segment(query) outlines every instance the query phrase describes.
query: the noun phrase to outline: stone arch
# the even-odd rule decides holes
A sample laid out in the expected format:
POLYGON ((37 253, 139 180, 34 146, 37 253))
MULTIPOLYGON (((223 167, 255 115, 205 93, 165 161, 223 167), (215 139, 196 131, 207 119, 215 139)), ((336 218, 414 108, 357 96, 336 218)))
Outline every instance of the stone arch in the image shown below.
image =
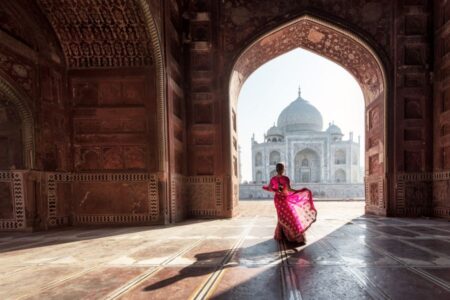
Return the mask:
POLYGON ((257 152, 255 155, 255 159, 254 160, 255 166, 262 166, 263 162, 262 161, 262 154, 261 152, 257 152))
POLYGON ((23 159, 22 159, 24 167, 28 169, 34 169, 34 162, 35 157, 34 152, 35 145, 34 122, 33 114, 29 104, 32 101, 22 92, 11 85, 7 79, 6 75, 0 74, 0 102, 4 102, 11 103, 16 110, 20 118, 22 127, 21 130, 22 139, 23 159))
POLYGON ((295 182, 302 182, 306 183, 313 182, 321 182, 321 170, 320 157, 317 152, 311 149, 307 148, 297 152, 294 159, 294 174, 295 182))
POLYGON ((273 165, 280 162, 281 160, 281 155, 279 151, 275 150, 274 150, 270 152, 269 157, 269 162, 272 166, 273 165))
POLYGON ((309 167, 310 165, 309 160, 306 158, 304 158, 301 163, 301 166, 304 167, 309 167))
POLYGON ((255 175, 255 180, 258 184, 259 183, 262 181, 262 173, 261 171, 257 171, 255 175))
POLYGON ((158 134, 159 146, 159 167, 160 171, 164 171, 168 169, 167 162, 168 162, 167 139, 168 130, 167 127, 167 114, 166 91, 166 85, 164 53, 163 44, 153 15, 151 11, 147 0, 138 0, 137 2, 142 10, 147 31, 149 32, 152 46, 151 48, 156 70, 156 74, 157 82, 156 86, 157 92, 157 97, 158 113, 157 113, 159 128, 158 134))
MULTIPOLYGON (((371 213, 386 215, 388 206, 388 188, 389 184, 386 174, 388 169, 387 150, 386 146, 388 127, 386 108, 388 103, 387 78, 385 70, 385 64, 376 50, 368 42, 368 37, 362 38, 355 33, 339 25, 308 15, 303 15, 274 29, 270 30, 258 37, 238 54, 230 71, 227 119, 225 131, 229 139, 228 144, 232 145, 231 136, 231 111, 236 111, 238 97, 243 84, 253 72, 265 63, 296 48, 302 48, 324 57, 340 65, 350 73, 360 85, 364 96, 366 120, 366 153, 365 157, 366 175, 365 179, 366 201, 366 212, 371 213)), ((227 167, 231 170, 231 158, 234 154, 231 146, 227 155, 229 162, 227 167)))
POLYGON ((346 164, 346 151, 343 149, 337 149, 334 154, 335 161, 333 162, 338 165, 346 164))
POLYGON ((346 178, 346 173, 343 169, 339 169, 335 171, 334 177, 334 181, 337 183, 345 183, 347 181, 346 178))

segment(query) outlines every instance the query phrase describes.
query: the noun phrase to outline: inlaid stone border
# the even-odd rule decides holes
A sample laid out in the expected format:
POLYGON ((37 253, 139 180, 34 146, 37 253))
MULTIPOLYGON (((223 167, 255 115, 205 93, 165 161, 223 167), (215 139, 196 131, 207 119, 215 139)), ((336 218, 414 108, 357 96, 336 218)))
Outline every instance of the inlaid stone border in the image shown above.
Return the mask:
POLYGON ((364 180, 366 204, 366 212, 378 214, 382 213, 386 211, 386 202, 384 198, 386 196, 383 194, 384 190, 384 176, 366 176, 364 180))
POLYGON ((434 206, 433 202, 435 190, 434 183, 441 181, 450 181, 450 171, 443 171, 441 172, 406 173, 402 173, 397 176, 396 196, 397 200, 395 209, 397 214, 401 216, 430 215, 436 217, 450 218, 450 207, 444 207, 434 206), (429 194, 428 197, 429 201, 428 206, 422 209, 410 208, 408 209, 405 204, 407 189, 412 187, 418 191, 416 192, 429 194))
POLYGON ((147 182, 147 199, 149 206, 149 210, 147 214, 124 214, 122 215, 104 214, 73 215, 73 224, 122 224, 145 223, 154 223, 158 221, 160 216, 159 209, 159 175, 155 173, 47 173, 47 194, 48 216, 48 222, 49 226, 54 226, 67 224, 68 220, 65 216, 61 217, 57 217, 57 207, 58 203, 57 194, 57 183, 74 182, 147 182))
MULTIPOLYGON (((438 198, 445 199, 445 197, 448 199, 450 198, 450 171, 443 171, 439 172, 434 172, 433 175, 433 199, 438 198), (439 182, 446 182, 447 186, 448 187, 446 196, 443 197, 437 197, 436 195, 439 191, 435 185, 439 182)), ((432 202, 433 207, 432 208, 432 212, 433 216, 445 218, 450 220, 450 206, 446 206, 448 207, 434 206, 432 202)))
POLYGON ((185 178, 186 197, 190 203, 188 213, 192 217, 220 217, 224 215, 223 206, 224 184, 223 178, 218 176, 190 176, 185 178))
POLYGON ((5 182, 10 183, 11 186, 13 206, 13 213, 14 217, 11 219, 0 219, 0 230, 20 230, 26 228, 25 201, 24 178, 24 171, 2 171, 0 174, 0 182, 5 182))

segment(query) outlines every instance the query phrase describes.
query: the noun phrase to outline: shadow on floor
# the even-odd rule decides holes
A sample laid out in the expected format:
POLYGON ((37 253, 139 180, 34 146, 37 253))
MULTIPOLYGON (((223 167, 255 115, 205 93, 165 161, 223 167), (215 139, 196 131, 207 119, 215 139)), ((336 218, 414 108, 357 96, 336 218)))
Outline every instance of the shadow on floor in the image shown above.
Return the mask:
POLYGON ((288 299, 286 281, 292 282, 301 292, 303 299, 370 299, 378 296, 395 299, 405 297, 409 299, 449 299, 450 292, 436 281, 441 280, 450 287, 450 276, 446 277, 438 274, 450 274, 450 233, 446 223, 436 221, 437 228, 430 228, 434 220, 410 220, 364 216, 360 216, 337 228, 314 242, 303 245, 289 243, 279 244, 273 240, 266 240, 250 246, 236 249, 232 257, 227 257, 232 249, 197 254, 195 263, 182 269, 175 275, 142 287, 141 292, 146 293, 169 287, 169 291, 183 286, 182 281, 193 277, 209 275, 218 270, 224 269, 219 283, 206 293, 210 299, 288 299), (212 264, 218 257, 224 257, 223 261, 212 269, 204 267, 212 264), (413 272, 411 268, 419 268, 426 276, 413 272), (285 256, 282 262, 279 254, 282 247, 285 256), (435 236, 436 232, 443 235, 435 236))
POLYGON ((102 227, 94 226, 72 227, 60 228, 42 232, 0 232, 0 253, 55 245, 82 241, 102 238, 130 234, 142 232, 149 232, 162 229, 167 229, 175 227, 180 228, 194 224, 215 222, 215 220, 192 219, 180 223, 165 225, 151 225, 135 226, 131 227, 127 226, 106 226, 102 227))

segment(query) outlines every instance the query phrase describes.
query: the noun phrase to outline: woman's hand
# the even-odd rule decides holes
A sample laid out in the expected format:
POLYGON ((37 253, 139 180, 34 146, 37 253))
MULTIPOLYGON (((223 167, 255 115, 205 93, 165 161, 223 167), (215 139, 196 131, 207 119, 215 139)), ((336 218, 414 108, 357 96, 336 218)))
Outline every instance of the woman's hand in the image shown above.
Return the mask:
POLYGON ((271 191, 270 187, 268 186, 262 186, 262 190, 263 189, 267 191, 271 191))

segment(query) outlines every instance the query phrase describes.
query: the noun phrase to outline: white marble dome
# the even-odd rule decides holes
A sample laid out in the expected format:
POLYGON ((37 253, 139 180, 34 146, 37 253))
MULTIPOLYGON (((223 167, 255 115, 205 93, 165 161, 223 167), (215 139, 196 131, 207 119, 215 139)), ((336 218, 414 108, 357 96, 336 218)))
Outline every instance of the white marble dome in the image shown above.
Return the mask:
POLYGON ((267 135, 268 137, 271 136, 283 136, 283 131, 278 127, 274 125, 275 126, 273 126, 267 131, 267 135))
POLYGON ((330 123, 329 122, 329 126, 326 131, 327 132, 334 135, 343 135, 341 130, 337 125, 330 123))
POLYGON ((317 132, 322 131, 323 125, 323 121, 322 116, 318 109, 309 102, 299 96, 297 99, 288 105, 281 113, 278 118, 277 125, 279 128, 286 132, 305 131, 313 131, 317 132))

